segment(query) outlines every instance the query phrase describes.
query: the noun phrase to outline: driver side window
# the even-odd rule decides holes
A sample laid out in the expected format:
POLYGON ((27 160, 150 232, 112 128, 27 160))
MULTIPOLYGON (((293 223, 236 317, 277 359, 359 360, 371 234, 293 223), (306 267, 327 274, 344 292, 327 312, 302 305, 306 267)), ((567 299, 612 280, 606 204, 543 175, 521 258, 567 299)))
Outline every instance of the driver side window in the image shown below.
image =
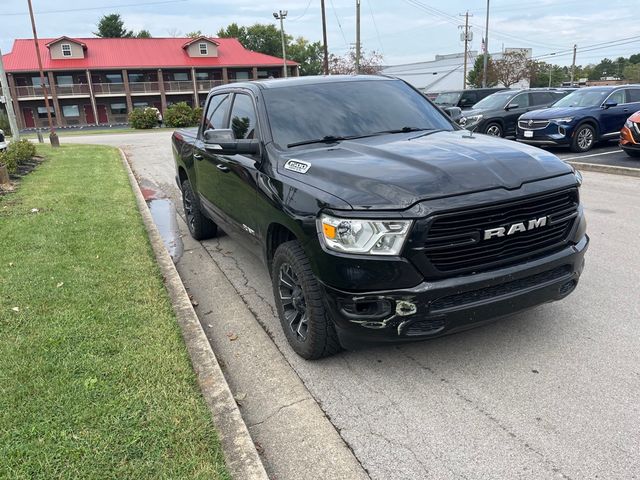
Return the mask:
POLYGON ((510 106, 514 105, 518 105, 518 108, 525 108, 530 106, 529 98, 528 93, 522 93, 513 98, 509 103, 510 106))
POLYGON ((229 101, 229 94, 223 94, 219 95, 213 96, 209 102, 206 113, 204 116, 203 132, 210 129, 216 129, 225 128, 224 123, 229 101))
POLYGON ((610 95, 610 97, 605 101, 608 102, 613 102, 618 104, 622 104, 625 103, 625 99, 624 90, 619 90, 610 95))

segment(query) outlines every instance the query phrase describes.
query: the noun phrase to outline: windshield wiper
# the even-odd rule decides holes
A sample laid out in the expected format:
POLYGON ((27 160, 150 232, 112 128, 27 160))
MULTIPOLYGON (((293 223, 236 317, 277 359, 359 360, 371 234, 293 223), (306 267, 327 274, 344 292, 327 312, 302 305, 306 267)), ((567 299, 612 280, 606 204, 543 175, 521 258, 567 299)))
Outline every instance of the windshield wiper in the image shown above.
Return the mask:
POLYGON ((386 134, 407 133, 421 131, 429 131, 433 129, 413 127, 403 127, 401 128, 382 131, 366 134, 347 136, 328 135, 321 138, 308 140, 287 144, 287 148, 318 143, 334 143, 339 141, 363 138, 386 134))

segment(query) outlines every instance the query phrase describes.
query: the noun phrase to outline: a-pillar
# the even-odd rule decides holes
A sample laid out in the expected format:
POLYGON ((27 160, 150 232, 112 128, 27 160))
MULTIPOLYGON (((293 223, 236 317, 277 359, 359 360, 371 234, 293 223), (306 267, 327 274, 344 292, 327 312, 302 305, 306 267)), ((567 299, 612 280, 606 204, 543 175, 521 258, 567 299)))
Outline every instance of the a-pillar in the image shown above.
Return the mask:
POLYGON ((61 127, 63 123, 63 118, 57 95, 55 80, 53 72, 49 71, 48 73, 49 87, 49 91, 50 91, 53 103, 55 115, 55 122, 57 127, 61 127))
POLYGON ((130 86, 129 84, 128 73, 126 69, 122 69, 122 76, 124 84, 126 99, 128 113, 133 111, 133 105, 131 95, 130 86))
POLYGON ((164 115, 165 110, 166 112, 167 107, 165 87, 163 73, 162 69, 158 69, 157 76, 158 74, 158 85, 161 98, 161 110, 164 115))

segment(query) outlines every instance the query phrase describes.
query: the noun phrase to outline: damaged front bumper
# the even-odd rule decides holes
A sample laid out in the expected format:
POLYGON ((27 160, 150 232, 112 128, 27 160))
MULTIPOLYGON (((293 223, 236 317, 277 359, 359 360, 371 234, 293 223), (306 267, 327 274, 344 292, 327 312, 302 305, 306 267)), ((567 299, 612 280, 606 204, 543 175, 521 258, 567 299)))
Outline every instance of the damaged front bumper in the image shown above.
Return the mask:
POLYGON ((546 257, 521 264, 481 273, 434 281, 425 281, 413 288, 370 292, 347 292, 322 284, 326 306, 334 322, 342 344, 347 348, 362 343, 380 343, 410 341, 440 336, 462 330, 545 303, 564 298, 575 289, 584 265, 584 257, 589 240, 585 234, 580 241, 546 257))

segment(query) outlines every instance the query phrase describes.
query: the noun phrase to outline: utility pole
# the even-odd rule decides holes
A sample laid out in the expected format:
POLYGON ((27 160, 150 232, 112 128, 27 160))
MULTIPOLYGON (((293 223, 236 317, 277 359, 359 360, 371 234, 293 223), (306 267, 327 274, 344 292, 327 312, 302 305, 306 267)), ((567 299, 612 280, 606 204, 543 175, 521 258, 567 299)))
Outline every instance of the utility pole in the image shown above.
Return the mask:
POLYGON ((325 5, 324 0, 321 0, 321 12, 322 20, 323 42, 323 71, 324 75, 329 75, 328 56, 327 36, 326 25, 326 20, 325 5))
POLYGON ((483 83, 482 81, 483 88, 487 88, 487 79, 488 59, 489 51, 488 46, 489 24, 489 18, 490 0, 487 0, 486 19, 485 33, 484 42, 483 70, 483 83))
POLYGON ((360 74, 360 56, 361 52, 360 33, 360 0, 356 0, 356 43, 355 64, 356 74, 360 74))
POLYGON ((573 58, 571 70, 571 84, 570 86, 574 87, 574 77, 576 60, 577 48, 577 44, 574 44, 573 49, 573 58))
POLYGON ((549 83, 548 87, 551 88, 552 84, 552 78, 553 64, 550 64, 549 69, 549 83))
POLYGON ((1 97, 4 101, 12 134, 12 138, 14 142, 19 141, 20 137, 17 122, 10 90, 9 88, 2 57, 2 53, 0 50, 0 85, 2 88, 3 96, 1 97))
MULTIPOLYGON (((465 90, 467 85, 468 54, 468 49, 469 43, 472 39, 472 34, 469 27, 469 12, 467 11, 464 15, 465 19, 465 23, 464 27, 460 26, 458 27, 464 29, 462 35, 461 33, 461 38, 464 42, 464 65, 463 86, 463 90, 465 90)), ((462 14, 459 16, 463 16, 462 14)))
POLYGON ((281 32, 282 49, 283 61, 283 73, 284 79, 288 77, 286 57, 285 32, 284 34, 284 20, 289 12, 287 11, 279 10, 279 12, 274 12, 273 14, 274 18, 280 20, 281 32))
POLYGON ((48 96, 48 90, 46 83, 39 46, 35 22, 31 0, 27 0, 29 9, 30 16, 37 59, 39 68, 41 85, 43 91, 45 104, 50 132, 49 139, 50 137, 50 143, 52 147, 59 147, 60 143, 54 127, 51 112, 48 96))

